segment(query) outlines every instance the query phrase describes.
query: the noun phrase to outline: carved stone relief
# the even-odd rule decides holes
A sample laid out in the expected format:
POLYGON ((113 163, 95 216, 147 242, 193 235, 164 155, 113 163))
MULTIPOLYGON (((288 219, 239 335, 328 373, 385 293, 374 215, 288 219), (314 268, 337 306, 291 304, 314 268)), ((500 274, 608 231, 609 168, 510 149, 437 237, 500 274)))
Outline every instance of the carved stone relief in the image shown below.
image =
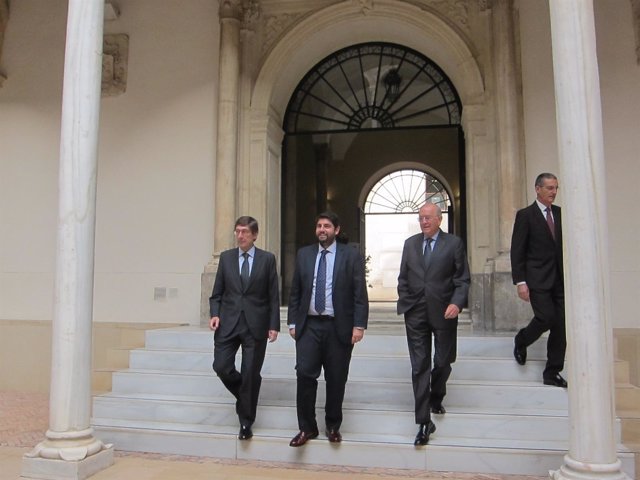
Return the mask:
MULTIPOLYGON (((268 51, 283 34, 311 12, 336 2, 311 2, 305 1, 295 2, 288 11, 281 7, 273 9, 274 2, 262 2, 262 16, 259 21, 263 27, 262 32, 262 53, 268 51)), ((441 16, 464 32, 469 33, 469 0, 408 0, 407 2, 425 10, 429 10, 441 16)), ((360 10, 363 15, 367 15, 376 9, 376 0, 347 0, 360 10)), ((480 11, 490 7, 491 0, 477 0, 480 11)), ((249 3, 252 4, 254 0, 249 3)))
POLYGON ((129 37, 125 34, 104 35, 103 49, 102 82, 102 96, 104 97, 120 95, 126 91, 127 76, 128 68, 128 57, 129 37))
POLYGON ((265 16, 264 21, 265 28, 264 33, 264 40, 262 46, 262 51, 263 53, 270 49, 282 33, 294 25, 298 19, 302 17, 305 13, 295 13, 293 14, 284 14, 268 16, 265 16))
POLYGON ((9 9, 8 0, 0 0, 0 88, 2 87, 3 83, 6 78, 2 70, 2 57, 4 34, 8 21, 9 17, 9 9))

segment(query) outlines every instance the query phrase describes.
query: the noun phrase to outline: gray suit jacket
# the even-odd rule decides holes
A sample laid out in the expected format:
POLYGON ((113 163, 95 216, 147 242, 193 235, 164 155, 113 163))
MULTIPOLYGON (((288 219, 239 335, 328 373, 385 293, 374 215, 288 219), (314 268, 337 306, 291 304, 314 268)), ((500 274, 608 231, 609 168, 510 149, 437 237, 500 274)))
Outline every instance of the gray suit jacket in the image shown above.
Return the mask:
MULTIPOLYGON (((335 323, 339 339, 344 343, 351 343, 352 333, 354 327, 366 328, 368 321, 368 297, 364 269, 364 261, 357 249, 350 246, 338 243, 337 247, 333 273, 333 289, 332 293, 335 323)), ((288 322, 296 326, 296 341, 304 334, 307 316, 312 294, 315 263, 318 252, 318 243, 301 248, 298 252, 291 288, 288 310, 288 322)))
POLYGON ((238 247, 225 251, 221 254, 212 294, 209 300, 211 317, 220 316, 220 325, 215 335, 223 338, 232 332, 239 318, 242 311, 245 315, 246 321, 253 337, 257 339, 266 339, 270 330, 280 331, 279 288, 275 256, 269 252, 256 248, 255 255, 248 285, 244 292, 241 284, 238 257, 238 247))
POLYGON ((449 304, 454 304, 461 309, 466 305, 470 281, 470 274, 463 242, 459 237, 440 231, 428 267, 425 267, 423 253, 423 233, 416 234, 405 241, 398 280, 398 295, 397 310, 398 314, 404 314, 421 301, 426 301, 431 310, 441 312, 442 318, 437 320, 436 324, 441 320, 442 325, 451 326, 452 322, 444 320, 444 312, 449 304))

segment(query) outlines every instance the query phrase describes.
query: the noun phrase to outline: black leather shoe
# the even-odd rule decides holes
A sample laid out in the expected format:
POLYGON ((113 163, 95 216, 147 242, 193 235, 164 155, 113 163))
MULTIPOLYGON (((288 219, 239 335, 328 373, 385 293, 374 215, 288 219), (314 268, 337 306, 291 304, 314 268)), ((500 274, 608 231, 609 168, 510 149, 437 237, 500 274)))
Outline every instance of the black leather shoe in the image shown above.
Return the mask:
POLYGON ((317 437, 318 437, 318 431, 308 432, 301 431, 291 440, 289 445, 292 447, 299 447, 303 445, 308 441, 317 437))
POLYGON ((338 429, 332 428, 325 430, 325 433, 330 443, 340 443, 342 440, 342 436, 338 429))
POLYGON ((429 441, 430 434, 434 433, 436 429, 435 424, 430 421, 426 424, 421 424, 417 434, 414 442, 414 446, 418 446, 427 445, 429 441))
POLYGON ((521 346, 516 343, 515 342, 514 351, 514 357, 518 364, 521 365, 525 365, 527 357, 527 349, 525 346, 521 346))
POLYGON ((446 411, 441 402, 436 404, 432 404, 430 408, 431 413, 441 415, 446 413, 446 411))
POLYGON ((555 387, 567 388, 567 383, 565 379, 559 374, 555 374, 555 375, 551 377, 545 378, 543 380, 544 385, 557 386, 555 387))
POLYGON ((253 433, 251 427, 249 426, 244 426, 244 425, 240 427, 240 430, 238 435, 238 439, 241 440, 247 440, 253 437, 253 433))

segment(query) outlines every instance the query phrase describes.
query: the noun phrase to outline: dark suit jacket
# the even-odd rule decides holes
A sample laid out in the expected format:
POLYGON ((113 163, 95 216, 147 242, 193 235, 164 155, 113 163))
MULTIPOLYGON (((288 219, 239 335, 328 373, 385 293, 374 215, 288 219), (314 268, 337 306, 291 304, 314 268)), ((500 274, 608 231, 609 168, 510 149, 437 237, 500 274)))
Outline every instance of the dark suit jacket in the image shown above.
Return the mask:
POLYGON ((397 314, 404 314, 419 302, 425 300, 430 307, 430 311, 441 311, 442 318, 430 318, 435 327, 454 327, 456 323, 444 319, 444 312, 449 304, 454 304, 462 310, 467 302, 470 280, 470 274, 463 242, 459 237, 440 231, 427 269, 424 264, 423 245, 424 234, 420 233, 408 238, 404 245, 398 280, 398 291, 399 297, 397 305, 397 314))
MULTIPOLYGON (((364 261, 357 248, 337 242, 336 257, 334 262, 332 295, 336 329, 340 340, 344 343, 351 343, 352 333, 354 327, 366 328, 368 323, 368 297, 364 269, 364 261)), ((288 310, 288 324, 295 324, 296 332, 296 341, 304 334, 307 314, 310 306, 316 258, 318 253, 318 243, 301 248, 298 252, 292 282, 288 310)))
POLYGON ((242 311, 245 315, 246 321, 253 337, 257 339, 266 339, 270 330, 280 331, 279 290, 275 256, 269 252, 256 248, 249 281, 247 288, 243 291, 241 283, 238 257, 239 249, 234 248, 221 253, 212 294, 209 300, 211 317, 220 316, 220 325, 215 334, 224 337, 232 332, 239 318, 242 311))
POLYGON ((557 279, 562 280, 563 268, 561 214, 561 208, 552 204, 552 213, 554 218, 555 234, 555 241, 549 229, 544 215, 535 201, 532 205, 518 211, 516 215, 511 242, 511 256, 512 276, 514 284, 525 281, 530 289, 543 290, 551 289, 557 279))

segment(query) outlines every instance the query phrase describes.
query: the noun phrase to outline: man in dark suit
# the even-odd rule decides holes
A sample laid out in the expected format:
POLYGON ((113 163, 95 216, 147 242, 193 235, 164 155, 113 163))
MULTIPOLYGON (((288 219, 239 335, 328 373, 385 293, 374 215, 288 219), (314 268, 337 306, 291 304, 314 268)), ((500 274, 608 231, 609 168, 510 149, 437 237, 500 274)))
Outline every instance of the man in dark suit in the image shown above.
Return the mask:
POLYGON ((527 354, 527 347, 537 340, 544 332, 549 331, 547 346, 547 362, 543 374, 543 384, 567 388, 567 383, 560 373, 563 369, 566 346, 564 307, 563 259, 562 244, 561 209, 553 204, 558 191, 558 181, 556 176, 550 173, 541 173, 535 181, 536 201, 531 205, 517 212, 513 230, 511 246, 511 261, 513 282, 517 287, 518 296, 523 300, 531 303, 534 315, 530 323, 515 336, 514 357, 520 365, 525 365, 527 354))
POLYGON ((261 380, 261 372, 268 338, 270 342, 276 341, 280 328, 279 291, 275 256, 269 252, 256 248, 254 244, 258 234, 258 223, 253 217, 243 216, 236 220, 234 233, 238 247, 222 252, 210 301, 210 328, 215 331, 213 369, 226 387, 236 398, 236 410, 240 423, 239 440, 248 440, 253 436, 252 425, 255 420, 261 380), (241 372, 236 371, 235 357, 240 346, 242 350, 241 372))
POLYGON ((452 370, 451 365, 456 359, 458 314, 466 304, 470 281, 470 275, 464 245, 459 237, 444 232, 439 228, 443 217, 440 209, 436 204, 428 203, 419 209, 419 221, 422 232, 407 239, 404 245, 398 280, 398 293, 397 312, 404 315, 412 372, 412 377, 415 405, 415 421, 420 426, 414 442, 416 446, 428 444, 430 433, 435 432, 435 426, 430 417, 430 413, 444 414, 443 399, 446 393, 446 383, 452 370), (435 348, 432 369, 431 362, 432 334, 435 348))
POLYGON ((315 231, 318 243, 300 249, 297 255, 291 288, 288 311, 289 332, 296 342, 297 408, 299 432, 290 442, 290 446, 299 447, 319 435, 315 412, 318 378, 323 368, 326 385, 325 432, 330 443, 339 443, 342 438, 339 430, 343 419, 342 406, 353 345, 362 339, 368 322, 368 303, 363 258, 355 248, 335 241, 340 229, 338 216, 331 212, 325 212, 317 216, 315 231))

